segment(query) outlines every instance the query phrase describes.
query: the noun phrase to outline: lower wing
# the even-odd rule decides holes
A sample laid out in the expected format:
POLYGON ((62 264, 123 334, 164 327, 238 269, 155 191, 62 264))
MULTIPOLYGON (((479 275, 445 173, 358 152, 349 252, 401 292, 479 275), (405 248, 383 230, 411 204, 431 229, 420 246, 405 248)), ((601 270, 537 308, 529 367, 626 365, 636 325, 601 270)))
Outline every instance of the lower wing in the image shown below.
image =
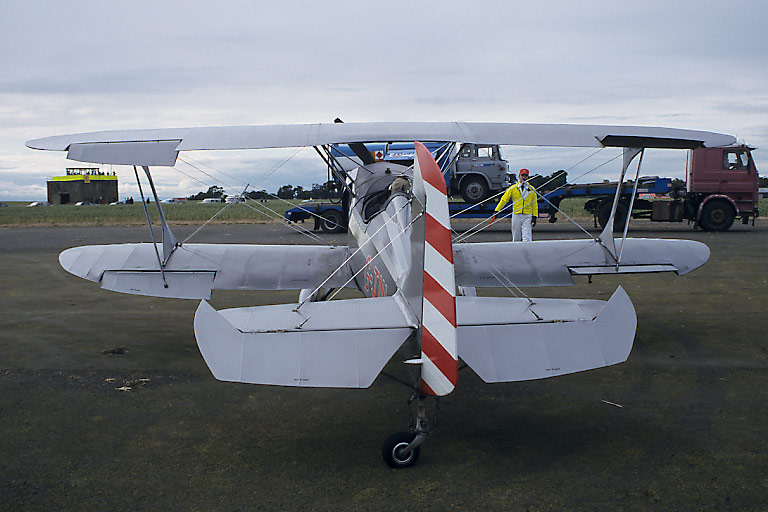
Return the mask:
MULTIPOLYGON (((183 244, 174 251, 161 273, 155 246, 148 243, 74 247, 62 252, 59 257, 60 264, 67 271, 79 277, 101 283, 102 288, 125 293, 171 298, 208 299, 213 289, 258 290, 312 289, 318 286, 344 263, 348 256, 348 247, 337 247, 285 245, 183 244)), ((327 287, 343 287, 351 277, 349 267, 345 265, 326 282, 327 287)), ((162 255, 162 246, 158 245, 158 250, 162 255)))
POLYGON ((597 240, 551 240, 526 243, 516 242, 454 244, 454 261, 457 286, 476 287, 495 287, 512 285, 523 287, 572 285, 572 275, 583 275, 654 272, 670 271, 682 275, 703 265, 709 259, 709 248, 703 243, 689 240, 626 238, 618 265, 609 251, 597 240))

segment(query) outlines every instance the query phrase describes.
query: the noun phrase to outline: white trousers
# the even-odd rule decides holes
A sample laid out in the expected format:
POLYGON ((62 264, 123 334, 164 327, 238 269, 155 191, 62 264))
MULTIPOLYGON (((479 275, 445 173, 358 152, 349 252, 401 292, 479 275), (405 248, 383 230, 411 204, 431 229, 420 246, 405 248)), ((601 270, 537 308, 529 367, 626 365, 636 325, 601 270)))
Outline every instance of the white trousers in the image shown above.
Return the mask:
POLYGON ((521 241, 528 242, 532 241, 532 215, 528 214, 513 214, 511 228, 513 241, 521 241))

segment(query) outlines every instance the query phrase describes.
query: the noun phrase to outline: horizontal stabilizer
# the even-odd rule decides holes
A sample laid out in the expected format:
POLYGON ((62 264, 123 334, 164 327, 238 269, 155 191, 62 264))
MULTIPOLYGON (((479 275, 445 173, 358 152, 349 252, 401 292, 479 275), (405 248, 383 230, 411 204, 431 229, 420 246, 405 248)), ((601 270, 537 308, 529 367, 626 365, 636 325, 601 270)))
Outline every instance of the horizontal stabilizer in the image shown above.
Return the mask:
POLYGON ((626 360, 632 348, 637 322, 634 308, 627 294, 619 286, 609 301, 552 299, 533 299, 533 306, 526 299, 477 297, 457 297, 458 319, 458 355, 486 382, 522 381, 545 378, 613 365, 626 360))
POLYGON ((194 329, 199 348, 214 377, 224 381, 291 386, 368 388, 387 362, 412 332, 392 297, 383 297, 307 303, 295 312, 296 304, 287 304, 222 310, 218 312, 203 300, 195 314, 194 329))
MULTIPOLYGON (((310 289, 318 286, 345 261, 348 255, 348 247, 286 245, 185 244, 176 248, 164 268, 164 280, 153 244, 141 243, 75 247, 62 252, 59 257, 60 264, 67 271, 79 277, 100 283, 103 288, 124 293, 173 298, 208 299, 213 289, 246 290, 267 290, 310 289)), ((350 269, 345 265, 324 285, 328 287, 342 287, 351 277, 350 269)), ((158 244, 158 251, 163 255, 162 246, 158 244)))
MULTIPOLYGON (((573 285, 572 275, 615 274, 673 271, 680 275, 687 273, 703 265, 709 258, 709 249, 705 244, 691 240, 625 238, 619 268, 610 252, 597 240, 550 240, 529 242, 477 243, 454 244, 454 261, 457 286, 476 287, 494 287, 514 285, 524 287, 573 285)), ((616 239, 616 247, 620 246, 622 239, 616 239)))

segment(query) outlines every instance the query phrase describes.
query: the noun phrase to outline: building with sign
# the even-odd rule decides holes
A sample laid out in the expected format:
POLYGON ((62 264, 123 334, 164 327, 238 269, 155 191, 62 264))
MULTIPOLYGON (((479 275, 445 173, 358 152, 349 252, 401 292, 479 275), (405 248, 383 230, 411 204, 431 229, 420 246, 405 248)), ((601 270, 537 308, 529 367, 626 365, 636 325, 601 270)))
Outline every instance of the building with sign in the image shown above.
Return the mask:
POLYGON ((47 182, 48 200, 51 205, 72 204, 82 201, 97 204, 107 204, 118 201, 118 182, 116 174, 102 171, 97 168, 67 168, 65 176, 54 176, 47 182))

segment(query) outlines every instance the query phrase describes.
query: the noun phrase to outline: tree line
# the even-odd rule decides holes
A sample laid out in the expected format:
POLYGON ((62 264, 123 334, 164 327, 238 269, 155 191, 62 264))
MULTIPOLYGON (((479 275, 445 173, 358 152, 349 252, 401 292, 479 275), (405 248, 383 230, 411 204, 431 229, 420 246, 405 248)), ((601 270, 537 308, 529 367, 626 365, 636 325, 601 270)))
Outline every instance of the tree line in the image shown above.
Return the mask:
MULTIPOLYGON (((336 199, 340 197, 340 193, 335 182, 329 181, 322 184, 313 184, 311 189, 305 189, 301 186, 285 185, 281 186, 274 194, 269 193, 266 189, 258 190, 253 190, 246 192, 245 196, 250 199, 256 200, 269 199, 276 197, 283 199, 336 199)), ((192 195, 188 196, 187 200, 201 200, 209 198, 225 199, 227 196, 223 187, 217 186, 210 186, 207 191, 202 191, 192 195)))

